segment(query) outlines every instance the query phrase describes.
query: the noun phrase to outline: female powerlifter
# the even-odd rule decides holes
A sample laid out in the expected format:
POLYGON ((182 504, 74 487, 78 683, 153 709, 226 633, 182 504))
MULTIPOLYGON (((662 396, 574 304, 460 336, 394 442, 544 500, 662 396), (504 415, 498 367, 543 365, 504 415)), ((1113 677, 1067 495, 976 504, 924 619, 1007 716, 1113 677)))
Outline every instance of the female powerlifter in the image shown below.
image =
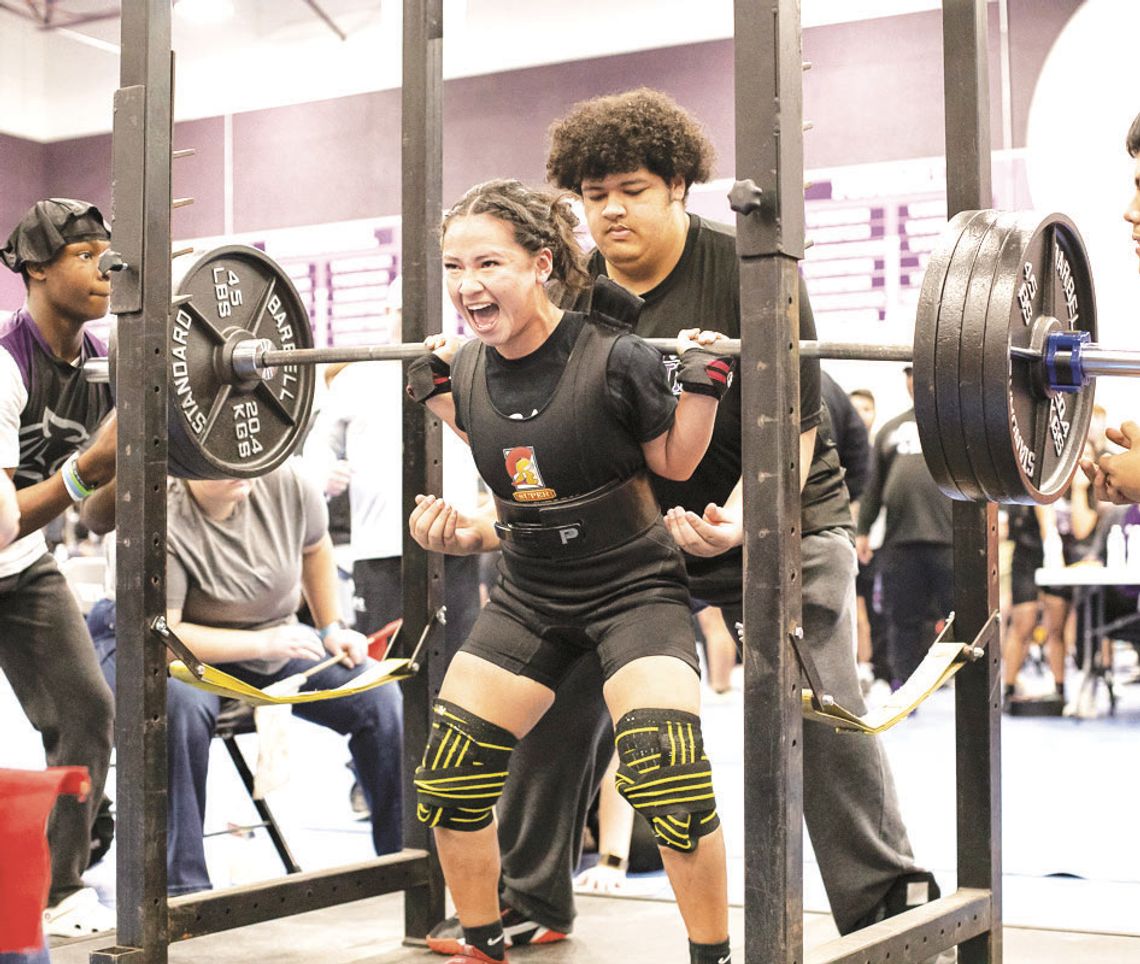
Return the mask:
POLYGON ((411 527, 430 531, 424 547, 459 554, 501 549, 497 580, 472 632, 448 669, 432 718, 432 732, 415 780, 419 819, 434 828, 440 859, 463 927, 464 943, 449 964, 506 960, 498 897, 499 853, 492 809, 506 780, 511 749, 550 707, 559 681, 583 652, 596 649, 604 671, 604 696, 615 722, 619 792, 652 826, 687 929, 693 964, 729 962, 725 852, 699 720, 699 676, 681 553, 665 529, 645 471, 676 479, 688 478, 709 445, 718 400, 729 385, 731 360, 714 353, 717 334, 689 328, 678 335, 680 399, 674 399, 657 352, 628 331, 641 301, 604 279, 596 284, 590 313, 563 311, 555 302, 588 286, 568 200, 501 179, 473 187, 443 218, 442 253, 449 294, 473 340, 433 335, 426 343, 433 352, 410 366, 408 391, 468 440, 481 475, 495 497, 497 519, 467 517, 434 496, 418 496, 411 527))

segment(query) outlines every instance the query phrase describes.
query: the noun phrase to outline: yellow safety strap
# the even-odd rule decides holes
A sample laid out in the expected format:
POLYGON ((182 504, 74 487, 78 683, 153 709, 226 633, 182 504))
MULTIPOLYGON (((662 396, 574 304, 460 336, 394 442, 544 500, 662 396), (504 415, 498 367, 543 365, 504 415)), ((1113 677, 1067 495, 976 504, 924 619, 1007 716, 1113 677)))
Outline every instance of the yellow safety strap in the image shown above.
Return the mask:
POLYGON ((212 666, 203 663, 204 677, 200 679, 180 660, 175 660, 168 666, 169 676, 203 690, 258 706, 306 703, 346 697, 392 682, 415 676, 416 670, 411 660, 404 658, 387 658, 368 666, 357 676, 338 687, 279 695, 268 693, 212 666))
POLYGON ((882 733, 909 716, 917 706, 954 676, 970 659, 969 654, 973 644, 957 642, 935 642, 908 680, 881 705, 859 715, 830 699, 821 710, 812 705, 813 692, 809 689, 802 690, 803 717, 823 722, 842 730, 870 734, 882 733))

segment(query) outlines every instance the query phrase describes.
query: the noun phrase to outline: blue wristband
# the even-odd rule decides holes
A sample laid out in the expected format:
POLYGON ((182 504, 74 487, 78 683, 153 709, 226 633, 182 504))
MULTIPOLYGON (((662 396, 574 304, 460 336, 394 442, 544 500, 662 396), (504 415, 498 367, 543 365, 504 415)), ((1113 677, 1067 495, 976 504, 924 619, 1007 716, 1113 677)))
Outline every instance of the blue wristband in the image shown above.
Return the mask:
POLYGON ((84 483, 79 474, 77 466, 78 458, 78 452, 73 452, 65 461, 61 469, 62 480, 70 498, 74 502, 80 502, 86 499, 94 492, 95 488, 84 483))
POLYGON ((322 642, 334 631, 340 629, 347 629, 347 626, 343 620, 339 618, 317 630, 318 636, 322 642))

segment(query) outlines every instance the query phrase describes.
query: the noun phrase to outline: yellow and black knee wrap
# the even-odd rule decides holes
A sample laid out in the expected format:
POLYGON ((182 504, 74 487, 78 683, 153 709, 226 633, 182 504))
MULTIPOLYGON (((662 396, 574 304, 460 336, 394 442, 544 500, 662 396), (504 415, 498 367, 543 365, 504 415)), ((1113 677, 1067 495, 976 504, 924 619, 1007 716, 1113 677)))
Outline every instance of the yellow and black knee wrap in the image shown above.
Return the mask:
POLYGON ((704 751, 699 717, 680 710, 642 709, 628 712, 617 723, 614 737, 620 765, 615 780, 618 791, 634 809, 647 819, 660 845, 685 853, 696 850, 699 838, 714 831, 720 824, 716 809, 710 764, 704 751))
POLYGON ((433 707, 431 732, 421 765, 416 770, 414 782, 417 793, 417 818, 426 825, 462 831, 476 831, 490 824, 493 818, 493 808, 503 790, 508 771, 509 756, 517 741, 511 733, 474 715, 449 701, 437 700, 433 707))

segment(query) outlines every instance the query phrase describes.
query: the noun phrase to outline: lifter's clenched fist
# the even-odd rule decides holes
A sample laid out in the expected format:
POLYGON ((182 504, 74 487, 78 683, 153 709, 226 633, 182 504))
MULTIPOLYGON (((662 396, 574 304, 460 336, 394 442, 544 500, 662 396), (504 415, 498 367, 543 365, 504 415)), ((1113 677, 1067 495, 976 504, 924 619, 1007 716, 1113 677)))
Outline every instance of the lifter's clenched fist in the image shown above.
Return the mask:
POLYGON ((414 540, 423 548, 431 551, 454 555, 465 555, 494 550, 498 547, 498 539, 494 532, 493 523, 489 518, 465 515, 441 498, 433 495, 416 494, 416 506, 409 519, 409 530, 414 540))

